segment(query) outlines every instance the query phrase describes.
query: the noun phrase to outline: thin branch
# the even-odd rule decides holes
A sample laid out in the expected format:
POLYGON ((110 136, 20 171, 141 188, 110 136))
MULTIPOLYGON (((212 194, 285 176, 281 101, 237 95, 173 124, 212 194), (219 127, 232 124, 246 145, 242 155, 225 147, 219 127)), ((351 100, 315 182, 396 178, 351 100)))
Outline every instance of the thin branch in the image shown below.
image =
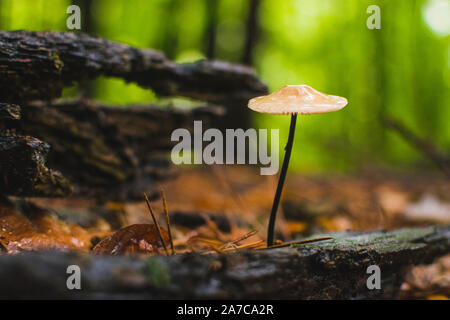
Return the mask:
POLYGON ((450 156, 445 155, 439 152, 436 146, 431 142, 423 138, 418 136, 403 124, 399 121, 393 118, 389 117, 383 117, 382 122, 386 127, 394 130, 410 144, 421 152, 432 161, 450 178, 450 156))
POLYGON ((167 223, 169 238, 170 243, 171 247, 172 255, 176 254, 175 253, 173 242, 173 240, 171 230, 170 219, 169 217, 167 203, 164 190, 162 189, 161 188, 160 192, 164 209, 166 222, 167 223))
POLYGON ((167 247, 166 247, 161 231, 158 223, 156 219, 151 206, 148 198, 146 193, 144 193, 145 200, 150 213, 153 219, 154 223, 156 227, 161 241, 164 249, 166 253, 167 256, 168 254, 167 247))
POLYGON ((332 237, 323 237, 319 238, 304 240, 297 241, 285 243, 274 245, 268 247, 262 248, 260 250, 264 249, 268 249, 279 248, 288 247, 294 245, 311 243, 316 242, 333 239, 332 237))

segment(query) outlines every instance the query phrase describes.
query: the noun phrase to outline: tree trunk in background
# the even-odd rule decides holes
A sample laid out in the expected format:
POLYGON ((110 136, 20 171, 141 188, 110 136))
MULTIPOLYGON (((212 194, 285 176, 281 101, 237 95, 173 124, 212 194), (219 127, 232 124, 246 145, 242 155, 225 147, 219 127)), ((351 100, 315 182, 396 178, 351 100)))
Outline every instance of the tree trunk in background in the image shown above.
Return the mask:
POLYGON ((81 10, 81 31, 90 35, 94 36, 98 35, 96 33, 96 24, 95 19, 91 12, 92 12, 92 10, 93 0, 72 0, 72 4, 75 5, 79 6, 81 10))
MULTIPOLYGON (((252 57, 254 48, 257 40, 259 23, 258 22, 258 13, 260 5, 260 0, 250 0, 246 23, 246 29, 245 44, 241 60, 242 64, 251 66, 253 61, 252 57)), ((229 110, 226 116, 226 120, 227 128, 241 128, 246 129, 252 126, 251 119, 251 111, 247 108, 237 108, 229 110)))
POLYGON ((2 0, 0 0, 0 30, 4 30, 5 28, 5 23, 3 18, 5 15, 3 14, 4 8, 4 3, 3 5, 2 0))
POLYGON ((245 45, 243 54, 242 59, 242 63, 251 66, 253 62, 253 50, 259 35, 259 21, 258 16, 260 4, 260 0, 251 0, 248 14, 246 24, 246 34, 245 45))
POLYGON ((217 27, 217 23, 218 15, 217 17, 218 5, 218 0, 207 0, 206 3, 206 12, 207 10, 205 37, 205 54, 208 59, 214 59, 215 55, 215 47, 217 27))
POLYGON ((384 130, 380 130, 379 127, 382 126, 382 120, 386 115, 386 104, 388 100, 385 84, 389 82, 387 78, 386 65, 387 55, 385 41, 386 43, 386 32, 382 32, 383 28, 383 24, 381 30, 374 29, 369 33, 371 34, 374 47, 373 56, 373 69, 374 73, 373 86, 374 84, 373 90, 375 93, 372 98, 374 99, 373 102, 377 107, 376 111, 377 121, 374 125, 373 130, 379 132, 377 135, 371 135, 372 143, 376 148, 382 152, 386 152, 387 142, 387 138, 384 130))
POLYGON ((175 23, 178 9, 180 5, 180 0, 171 0, 164 4, 165 10, 164 15, 161 20, 164 27, 161 33, 160 46, 157 50, 162 50, 168 59, 172 60, 176 57, 178 49, 178 42, 179 24, 175 23))
POLYGON ((10 28, 11 14, 11 5, 5 4, 6 3, 2 0, 0 0, 0 30, 7 30, 10 28), (7 14, 4 13, 8 12, 7 13, 7 14))
MULTIPOLYGON (((94 15, 92 14, 92 10, 93 0, 72 0, 72 4, 80 7, 81 15, 81 31, 88 34, 93 36, 97 36, 96 27, 96 23, 94 15)), ((79 82, 79 93, 81 97, 86 98, 92 98, 95 94, 95 82, 92 80, 86 79, 79 82)))
MULTIPOLYGON (((258 15, 260 4, 260 0, 251 0, 249 4, 246 22, 245 40, 245 44, 240 62, 245 65, 251 66, 252 62, 253 50, 257 40, 259 23, 258 22, 258 15)), ((218 21, 219 0, 211 0, 206 2, 207 19, 204 36, 205 46, 205 54, 208 59, 216 58, 215 53, 216 38, 218 21)), ((244 105, 236 105, 228 108, 225 116, 221 120, 220 124, 217 124, 218 128, 223 132, 227 129, 243 128, 245 130, 252 126, 250 110, 244 105)), ((238 150, 236 145, 234 152, 235 158, 235 162, 238 150)), ((246 156, 246 161, 248 161, 248 153, 246 156)))

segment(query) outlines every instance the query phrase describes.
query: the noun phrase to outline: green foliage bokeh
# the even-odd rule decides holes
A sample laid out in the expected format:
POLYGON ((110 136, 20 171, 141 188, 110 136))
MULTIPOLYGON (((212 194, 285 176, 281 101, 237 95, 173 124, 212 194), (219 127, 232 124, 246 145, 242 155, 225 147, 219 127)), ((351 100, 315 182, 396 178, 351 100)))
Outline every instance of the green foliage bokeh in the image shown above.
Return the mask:
MULTIPOLYGON (((388 115, 399 119, 416 133, 433 142, 444 152, 450 150, 449 56, 450 45, 448 32, 438 33, 430 27, 425 18, 426 9, 434 0, 288 0, 282 1, 262 0, 259 13, 259 34, 253 54, 253 66, 272 91, 286 84, 307 84, 323 92, 348 97, 349 105, 338 113, 300 117, 293 150, 292 165, 294 169, 311 171, 359 169, 373 164, 413 169, 419 163, 429 164, 422 156, 395 134, 382 126, 380 118, 388 115), (380 30, 370 30, 366 27, 367 7, 374 4, 381 7, 382 26, 380 30)), ((143 48, 148 47, 163 51, 169 58, 181 62, 190 62, 205 58, 209 0, 94 0, 90 8, 96 35, 143 48)), ((71 4, 71 0, 0 0, 0 29, 5 30, 27 29, 66 31, 67 6, 71 4)), ((230 0, 217 0, 215 58, 240 63, 244 44, 246 22, 250 1, 230 0)), ((110 103, 148 102, 156 99, 152 92, 116 79, 100 78, 93 83, 95 98, 110 103)), ((289 117, 252 114, 255 126, 262 128, 280 128, 281 142, 287 138, 289 117)))

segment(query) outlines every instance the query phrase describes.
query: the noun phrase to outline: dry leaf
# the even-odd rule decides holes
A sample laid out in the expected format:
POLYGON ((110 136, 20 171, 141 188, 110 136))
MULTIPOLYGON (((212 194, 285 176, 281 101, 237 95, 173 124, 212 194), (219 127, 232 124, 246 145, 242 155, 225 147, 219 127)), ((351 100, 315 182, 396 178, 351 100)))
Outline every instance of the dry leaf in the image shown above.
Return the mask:
POLYGON ((48 212, 38 208, 33 208, 33 212, 28 219, 12 206, 4 204, 0 206, 0 244, 5 248, 8 253, 17 253, 21 251, 46 250, 54 249, 59 250, 79 249, 84 250, 88 250, 91 245, 89 233, 80 227, 74 224, 70 224, 59 220, 48 212))
MULTIPOLYGON (((163 246, 157 227, 153 224, 135 224, 120 229, 112 235, 107 237, 98 243, 93 249, 93 254, 109 254, 113 255, 133 253, 161 254, 161 250, 163 246)), ((161 234, 165 243, 169 244, 169 238, 168 231, 162 227, 160 227, 161 234)))

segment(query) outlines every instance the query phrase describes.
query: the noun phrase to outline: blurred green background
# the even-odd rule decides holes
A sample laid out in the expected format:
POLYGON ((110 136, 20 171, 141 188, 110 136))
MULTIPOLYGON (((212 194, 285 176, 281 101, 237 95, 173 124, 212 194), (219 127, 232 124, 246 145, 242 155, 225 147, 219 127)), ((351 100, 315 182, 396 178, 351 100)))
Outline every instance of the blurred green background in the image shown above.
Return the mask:
MULTIPOLYGON (((446 0, 247 0, 92 0, 0 0, 0 29, 5 30, 27 29, 66 31, 67 7, 71 4, 78 4, 82 9, 82 31, 142 48, 154 48, 164 52, 169 58, 179 62, 191 62, 206 58, 211 58, 252 65, 272 92, 285 84, 308 84, 322 92, 348 97, 349 105, 338 113, 300 117, 297 129, 291 165, 293 169, 310 172, 325 171, 347 171, 381 166, 404 170, 412 170, 433 168, 432 164, 394 132, 385 128, 380 121, 381 116, 391 116, 400 120, 414 132, 432 142, 443 152, 450 151, 450 103, 449 99, 450 69, 450 1, 446 0), (367 7, 374 4, 381 7, 381 30, 370 30, 366 27, 367 7)), ((157 99, 152 92, 116 79, 101 78, 84 86, 89 95, 96 99, 111 103, 149 102, 157 99)), ((280 128, 281 150, 288 133, 289 117, 251 114, 253 125, 263 128, 280 128)), ((80 87, 67 90, 66 95, 75 95, 80 87)))

